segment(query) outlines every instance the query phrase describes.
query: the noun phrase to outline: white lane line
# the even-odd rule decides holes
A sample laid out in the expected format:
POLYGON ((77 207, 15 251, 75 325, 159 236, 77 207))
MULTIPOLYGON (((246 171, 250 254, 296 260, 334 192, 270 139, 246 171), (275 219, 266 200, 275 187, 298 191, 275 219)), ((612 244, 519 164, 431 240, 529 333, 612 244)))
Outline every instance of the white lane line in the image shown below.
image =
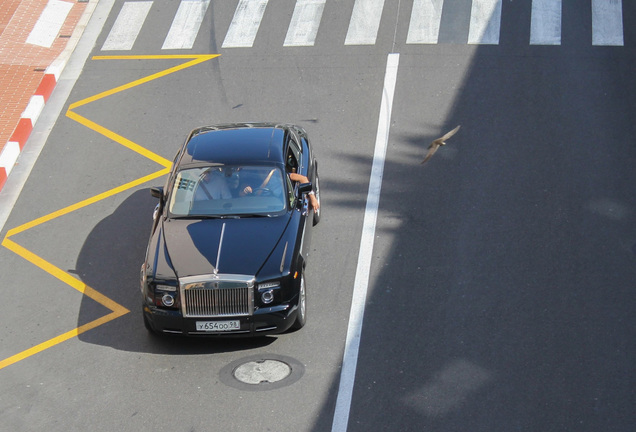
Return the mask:
POLYGON ((501 0, 473 0, 472 3, 468 42, 470 44, 498 44, 500 35, 501 10, 502 6, 501 0))
POLYGON ((229 28, 221 48, 252 47, 268 2, 268 0, 240 0, 229 28))
POLYGON ((167 36, 163 44, 162 49, 190 49, 192 48, 209 5, 210 0, 182 0, 180 4, 167 36))
POLYGON ((375 233, 386 153, 389 135, 394 94, 397 77, 399 58, 399 53, 392 53, 388 56, 382 95, 375 146, 360 245, 349 320, 339 386, 332 428, 332 432, 345 432, 347 428, 354 384, 362 329, 362 324, 367 294, 375 233))
POLYGON ((73 6, 73 3, 57 0, 50 0, 47 4, 28 37, 25 43, 29 44, 50 48, 57 37, 69 13, 73 6))
POLYGON ((561 45, 562 21, 562 0, 532 0, 530 45, 561 45))
POLYGON ((345 41, 345 45, 371 45, 375 44, 382 14, 384 4, 384 0, 355 0, 352 15, 350 21, 348 30, 345 41))
POLYGON ((137 1, 135 2, 125 2, 107 38, 102 47, 102 50, 131 50, 138 35, 142 27, 148 13, 153 3, 152 1, 137 1))
POLYGON ((624 46, 623 31, 622 6, 621 0, 592 0, 592 28, 593 32, 592 41, 592 45, 611 46, 624 46))
POLYGON ((284 42, 284 46, 313 46, 315 41, 325 4, 327 0, 297 0, 289 28, 284 42))
POLYGON ((407 38, 406 44, 437 44, 439 35, 440 24, 444 0, 414 0, 407 38))

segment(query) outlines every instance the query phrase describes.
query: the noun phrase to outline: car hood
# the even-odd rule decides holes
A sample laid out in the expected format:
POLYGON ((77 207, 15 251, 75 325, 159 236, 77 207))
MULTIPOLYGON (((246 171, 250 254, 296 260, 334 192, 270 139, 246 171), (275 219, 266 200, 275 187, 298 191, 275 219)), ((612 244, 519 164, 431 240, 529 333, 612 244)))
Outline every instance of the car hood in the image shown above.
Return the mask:
POLYGON ((232 219, 205 219, 201 220, 179 219, 166 220, 163 224, 163 232, 167 252, 177 276, 181 277, 215 273, 256 275, 277 245, 289 222, 289 218, 282 216, 267 217, 232 219))

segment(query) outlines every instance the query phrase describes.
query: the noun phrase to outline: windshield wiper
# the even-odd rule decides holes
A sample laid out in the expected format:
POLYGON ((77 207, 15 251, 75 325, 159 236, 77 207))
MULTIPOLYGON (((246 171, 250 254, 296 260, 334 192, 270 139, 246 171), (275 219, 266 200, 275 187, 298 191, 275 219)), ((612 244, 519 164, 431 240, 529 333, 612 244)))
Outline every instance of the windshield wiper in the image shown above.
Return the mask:
POLYGON ((231 219, 254 218, 260 218, 265 217, 269 218, 277 216, 269 213, 247 213, 245 214, 239 214, 217 215, 210 215, 192 214, 188 215, 176 216, 171 217, 171 219, 231 219))
POLYGON ((231 219, 238 218, 238 216, 232 215, 185 215, 181 216, 175 216, 170 219, 231 219))
POLYGON ((254 214, 244 214, 236 215, 236 217, 241 218, 251 218, 268 217, 272 217, 274 216, 270 214, 256 213, 254 214))

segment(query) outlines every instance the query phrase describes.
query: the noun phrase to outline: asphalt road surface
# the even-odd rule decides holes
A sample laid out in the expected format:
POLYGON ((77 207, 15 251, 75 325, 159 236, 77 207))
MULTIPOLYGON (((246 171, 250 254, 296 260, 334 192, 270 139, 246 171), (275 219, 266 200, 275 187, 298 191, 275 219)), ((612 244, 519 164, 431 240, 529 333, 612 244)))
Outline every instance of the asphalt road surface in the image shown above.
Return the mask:
POLYGON ((634 54, 636 7, 626 1, 619 10, 623 29, 617 29, 616 8, 563 3, 558 26, 546 2, 447 1, 438 17, 437 40, 411 17, 425 2, 199 2, 179 12, 182 3, 101 1, 78 47, 32 138, 46 142, 1 233, 0 266, 4 298, 0 310, 0 421, 6 430, 177 431, 469 431, 631 431, 636 423, 635 373, 636 179, 634 54), (163 184, 165 168, 189 131, 201 125, 236 121, 281 121, 300 124, 309 132, 320 165, 323 217, 313 237, 308 274, 308 326, 297 332, 254 340, 211 340, 151 337, 144 329, 140 312, 139 275, 155 203, 148 188, 163 184), (288 363, 292 373, 276 383, 246 384, 231 376, 235 367, 265 360, 288 363), (430 141, 461 123, 461 130, 424 165, 420 165, 430 141), (178 19, 196 23, 170 33, 178 19))

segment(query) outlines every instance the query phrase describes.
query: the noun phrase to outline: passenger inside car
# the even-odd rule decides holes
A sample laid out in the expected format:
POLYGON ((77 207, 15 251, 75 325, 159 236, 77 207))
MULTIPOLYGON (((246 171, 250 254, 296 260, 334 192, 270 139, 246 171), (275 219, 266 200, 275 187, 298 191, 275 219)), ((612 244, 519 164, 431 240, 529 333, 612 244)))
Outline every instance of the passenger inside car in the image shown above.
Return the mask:
POLYGON ((225 172, 220 168, 210 168, 203 173, 197 185, 193 199, 196 200, 221 199, 227 199, 232 198, 232 195, 228 185, 226 176, 227 172, 225 172))

